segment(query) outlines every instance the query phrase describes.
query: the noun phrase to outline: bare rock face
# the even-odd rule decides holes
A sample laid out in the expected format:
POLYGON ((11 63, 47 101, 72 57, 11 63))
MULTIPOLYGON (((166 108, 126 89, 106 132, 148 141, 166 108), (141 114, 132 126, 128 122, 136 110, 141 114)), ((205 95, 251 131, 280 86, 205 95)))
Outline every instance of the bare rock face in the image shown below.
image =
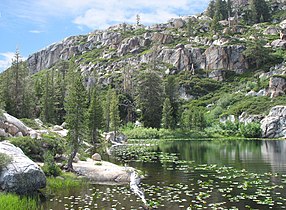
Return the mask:
POLYGON ((270 26, 264 30, 263 34, 268 35, 278 35, 280 30, 276 27, 272 27, 270 26))
POLYGON ((258 123, 264 118, 263 115, 249 115, 245 112, 243 112, 239 117, 238 119, 240 123, 242 123, 246 124, 255 122, 258 123))
POLYGON ((273 40, 275 41, 271 42, 271 46, 275 48, 279 48, 286 49, 286 40, 282 40, 282 37, 281 39, 273 40))
POLYGON ((12 162, 5 167, 3 169, 0 173, 0 183, 1 189, 10 192, 14 192, 20 194, 24 194, 34 192, 41 188, 44 188, 46 185, 46 178, 44 173, 38 165, 31 160, 23 153, 21 149, 7 142, 0 142, 0 152, 8 155, 12 158, 12 162))
POLYGON ((269 115, 264 118, 261 122, 262 136, 266 138, 277 138, 282 137, 286 138, 286 106, 274 106, 270 111, 269 115))
POLYGON ((227 46, 223 47, 215 46, 211 46, 210 48, 206 49, 205 53, 206 60, 205 64, 205 69, 212 70, 217 70, 221 69, 228 70, 232 70, 240 72, 248 68, 247 63, 245 58, 243 54, 241 53, 246 49, 242 46, 227 46))
POLYGON ((277 76, 275 76, 270 78, 269 87, 267 94, 269 96, 272 98, 282 95, 284 95, 286 92, 286 78, 277 76))
POLYGON ((173 39, 172 35, 167 34, 163 33, 162 33, 156 32, 158 33, 154 33, 152 37, 152 41, 156 43, 164 44, 168 44, 172 42, 173 40, 173 39))

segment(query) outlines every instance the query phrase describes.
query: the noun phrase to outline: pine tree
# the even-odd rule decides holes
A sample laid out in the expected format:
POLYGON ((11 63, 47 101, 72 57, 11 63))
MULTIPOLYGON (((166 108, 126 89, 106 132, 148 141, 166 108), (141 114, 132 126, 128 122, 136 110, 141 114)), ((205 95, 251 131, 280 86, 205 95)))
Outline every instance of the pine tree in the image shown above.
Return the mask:
POLYGON ((88 123, 89 133, 91 140, 92 143, 94 144, 99 142, 99 129, 101 129, 103 124, 103 111, 100 98, 99 97, 98 92, 96 89, 96 87, 94 87, 92 93, 91 100, 88 111, 88 123))
POLYGON ((59 71, 57 71, 57 75, 55 80, 54 91, 54 98, 53 102, 54 112, 54 120, 56 124, 62 124, 64 120, 65 113, 64 106, 65 88, 65 81, 63 73, 59 71))
POLYGON ((215 14, 215 1, 213 0, 211 0, 209 4, 207 9, 207 13, 206 13, 209 17, 213 18, 215 14))
POLYGON ((85 99, 86 93, 85 89, 83 85, 83 80, 80 72, 75 72, 76 68, 72 62, 69 71, 69 76, 68 78, 69 84, 65 101, 64 108, 65 106, 67 127, 69 131, 68 134, 68 139, 71 149, 71 153, 68 162, 67 169, 71 171, 73 170, 72 162, 78 151, 80 147, 80 145, 83 140, 85 129, 85 120, 86 98, 85 99))
POLYGON ((251 0, 250 3, 251 19, 253 23, 255 23, 266 22, 270 20, 270 17, 269 8, 265 0, 251 0))
POLYGON ((109 132, 110 128, 110 110, 111 110, 110 106, 112 94, 112 90, 109 86, 109 88, 106 94, 105 99, 103 106, 104 110, 103 108, 104 120, 105 128, 105 132, 109 132))
POLYGON ((117 132, 120 125, 119 108, 119 100, 115 90, 112 90, 111 96, 110 109, 110 129, 115 132, 115 136, 117 132))
POLYGON ((164 87, 165 85, 165 94, 168 99, 169 97, 169 99, 172 109, 171 117, 172 119, 170 127, 171 129, 175 129, 177 125, 179 118, 179 86, 175 76, 173 75, 171 75, 167 77, 164 87))
POLYGON ((161 78, 155 70, 148 70, 143 72, 138 76, 137 81, 137 94, 136 99, 138 106, 138 107, 141 111, 141 120, 144 124, 145 128, 146 127, 160 128, 161 123, 162 111, 162 101, 163 93, 162 80, 161 78))
POLYGON ((42 97, 42 110, 41 112, 42 120, 47 123, 53 123, 53 96, 51 90, 52 84, 50 84, 54 82, 52 80, 50 77, 50 73, 48 70, 46 73, 44 85, 44 89, 42 97))
POLYGON ((164 102, 162 116, 162 122, 163 128, 168 129, 169 129, 173 127, 172 125, 174 124, 172 114, 173 114, 173 110, 171 104, 170 99, 167 97, 164 102))

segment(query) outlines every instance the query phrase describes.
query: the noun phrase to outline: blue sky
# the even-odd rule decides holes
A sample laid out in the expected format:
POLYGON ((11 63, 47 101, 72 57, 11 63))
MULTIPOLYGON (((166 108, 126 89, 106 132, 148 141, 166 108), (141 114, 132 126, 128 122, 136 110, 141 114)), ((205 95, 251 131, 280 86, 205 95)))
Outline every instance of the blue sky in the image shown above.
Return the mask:
POLYGON ((208 4, 209 0, 111 0, 0 0, 0 27, 1 31, 0 40, 0 72, 8 67, 16 49, 19 48, 21 54, 24 59, 33 53, 48 46, 54 42, 58 42, 69 36, 81 34, 86 34, 96 29, 104 29, 112 25, 125 22, 131 24, 136 22, 136 15, 139 14, 141 18, 141 23, 148 25, 166 22, 171 18, 183 15, 193 15, 204 11, 208 4))

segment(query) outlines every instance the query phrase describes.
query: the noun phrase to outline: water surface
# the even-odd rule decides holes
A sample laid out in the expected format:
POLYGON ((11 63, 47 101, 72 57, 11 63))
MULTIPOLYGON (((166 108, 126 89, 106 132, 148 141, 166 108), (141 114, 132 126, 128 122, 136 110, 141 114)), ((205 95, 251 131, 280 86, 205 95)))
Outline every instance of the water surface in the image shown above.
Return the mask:
MULTIPOLYGON (((181 209, 280 209, 286 208, 286 174, 286 141, 250 140, 192 140, 172 141, 140 140, 129 145, 109 148, 100 148, 105 152, 104 159, 123 165, 128 165, 140 170, 146 176, 141 182, 141 188, 144 192, 148 204, 154 208, 170 210, 181 209)), ((142 209, 143 201, 131 192, 129 186, 108 186, 93 184, 86 187, 75 189, 67 189, 57 192, 43 204, 45 209, 142 209)))

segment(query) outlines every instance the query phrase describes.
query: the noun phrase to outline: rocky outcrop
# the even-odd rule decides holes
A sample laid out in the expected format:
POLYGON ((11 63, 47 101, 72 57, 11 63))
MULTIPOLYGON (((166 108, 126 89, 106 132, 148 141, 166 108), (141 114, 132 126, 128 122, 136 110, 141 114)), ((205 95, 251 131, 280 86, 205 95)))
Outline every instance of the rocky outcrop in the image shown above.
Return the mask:
POLYGON ((271 46, 275 48, 279 48, 286 49, 286 40, 278 39, 276 41, 275 39, 272 43, 271 41, 271 46))
POLYGON ((129 183, 130 181, 130 175, 135 171, 134 168, 129 167, 125 167, 119 166, 109 162, 103 161, 99 162, 93 160, 89 158, 85 161, 78 161, 77 163, 73 163, 73 167, 76 172, 84 176, 93 181, 100 183, 108 184, 121 183, 129 183))
POLYGON ((268 91, 267 92, 267 96, 270 96, 272 98, 283 95, 286 93, 286 77, 278 76, 274 76, 270 78, 269 87, 268 91))
POLYGON ((221 69, 228 70, 233 70, 238 72, 242 72, 244 71, 248 68, 246 60, 243 54, 241 53, 246 49, 242 46, 229 46, 221 47, 217 46, 213 46, 205 50, 205 65, 204 69, 211 70, 217 70, 221 69))
POLYGON ((10 156, 12 158, 12 162, 2 169, 0 173, 0 183, 1 189, 10 192, 14 192, 20 194, 24 194, 34 192, 46 186, 46 178, 44 173, 38 165, 31 160, 23 153, 21 149, 7 142, 0 142, 0 152, 10 156))
POLYGON ((282 137, 286 138, 286 106, 274 106, 270 111, 270 112, 261 122, 262 136, 265 138, 277 138, 282 137))
POLYGON ((256 123, 260 123, 260 121, 265 117, 262 115, 250 115, 245 112, 243 112, 239 117, 238 119, 240 123, 242 123, 246 124, 255 122, 256 123))
POLYGON ((117 132, 115 136, 115 132, 113 131, 109 132, 104 134, 105 140, 112 143, 113 144, 123 144, 127 142, 128 138, 122 133, 117 132))
POLYGON ((3 113, 3 117, 0 120, 0 138, 2 135, 2 137, 21 136, 25 136, 29 134, 29 132, 31 129, 29 128, 22 122, 16 118, 6 113, 3 113))

